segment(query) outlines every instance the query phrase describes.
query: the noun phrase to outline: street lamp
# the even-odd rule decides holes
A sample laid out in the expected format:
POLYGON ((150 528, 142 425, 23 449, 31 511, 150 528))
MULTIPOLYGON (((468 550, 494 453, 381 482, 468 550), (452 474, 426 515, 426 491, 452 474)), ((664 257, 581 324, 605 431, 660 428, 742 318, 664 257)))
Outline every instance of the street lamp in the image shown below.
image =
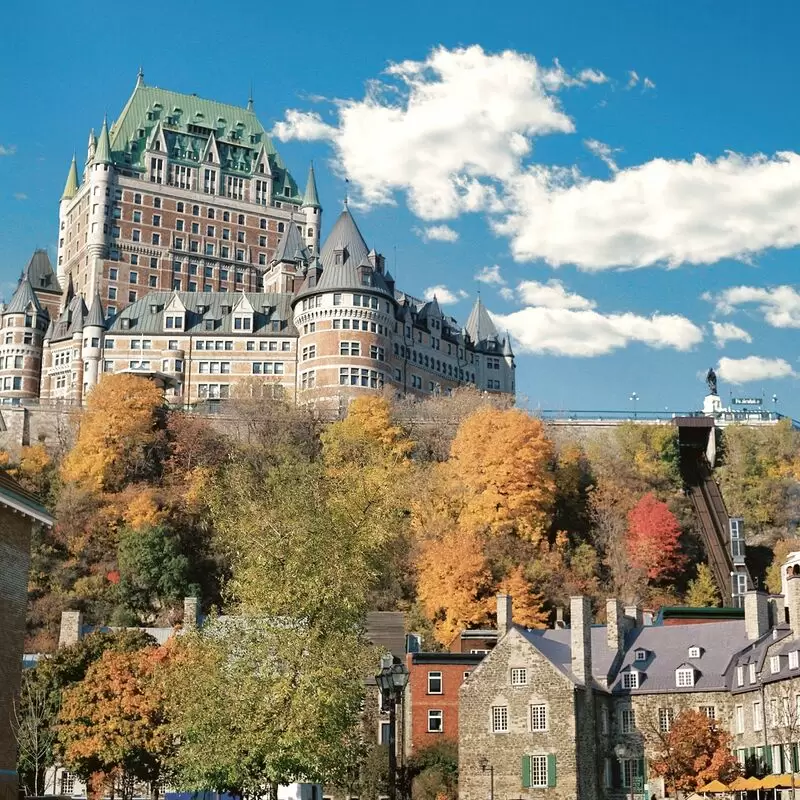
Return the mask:
MULTIPOLYGON (((624 783, 624 762, 627 760, 632 759, 633 753, 623 743, 619 743, 614 748, 614 752, 620 763, 621 771, 624 783)), ((634 769, 631 765, 630 774, 630 800, 634 800, 634 769)))
POLYGON ((484 775, 489 770, 490 780, 490 787, 489 800, 494 800, 494 772, 493 765, 490 764, 485 756, 482 756, 478 762, 484 775))
POLYGON ((386 655, 381 658, 381 671, 374 677, 380 690, 383 710, 388 709, 390 715, 388 744, 389 750, 389 800, 396 800, 397 796, 396 784, 397 768, 396 735, 396 706, 401 700, 410 675, 404 664, 394 662, 393 655, 386 655))
POLYGON ((637 405, 639 398, 638 394, 635 391, 631 393, 629 400, 633 402, 634 408, 634 418, 637 419, 637 405))

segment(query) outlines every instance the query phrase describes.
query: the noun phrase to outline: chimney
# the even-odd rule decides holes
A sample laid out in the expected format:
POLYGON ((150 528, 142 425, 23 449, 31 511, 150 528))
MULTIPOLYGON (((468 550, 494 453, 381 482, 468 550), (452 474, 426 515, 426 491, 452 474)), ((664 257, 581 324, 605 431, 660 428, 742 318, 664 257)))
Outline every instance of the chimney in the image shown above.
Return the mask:
POLYGON ((794 637, 797 637, 800 632, 800 575, 793 574, 786 577, 786 590, 785 603, 788 614, 788 620, 791 631, 794 637))
POLYGON ((606 603, 607 635, 607 645, 610 650, 615 653, 620 653, 624 648, 624 643, 626 628, 625 619, 623 616, 623 608, 621 602, 615 598, 609 598, 606 603))
POLYGON ((752 641, 761 638, 769 630, 769 613, 768 598, 765 593, 758 591, 747 591, 744 598, 745 624, 747 638, 752 641))
POLYGON ((785 599, 783 595, 771 595, 768 599, 770 618, 769 625, 776 628, 779 625, 785 624, 786 620, 785 599))
POLYGON ((624 613, 625 617, 629 618, 631 627, 634 628, 639 628, 643 626, 643 616, 641 608, 637 605, 630 605, 625 606, 624 613))
POLYGON ((62 611, 58 643, 58 648, 67 647, 76 644, 82 639, 83 627, 83 613, 80 611, 62 611))
POLYGON ((584 596, 570 597, 570 619, 572 667, 572 672, 577 681, 587 687, 591 686, 592 665, 591 650, 591 608, 589 598, 584 596))
POLYGON ((195 629, 199 628, 200 612, 199 598, 195 597, 186 597, 184 600, 184 609, 183 626, 184 630, 195 629))
POLYGON ((505 594, 499 594, 497 597, 497 627, 498 641, 513 627, 512 612, 512 596, 505 594))
POLYGON ((566 624, 564 618, 564 607, 556 607, 556 618, 554 624, 554 629, 566 629, 566 624))

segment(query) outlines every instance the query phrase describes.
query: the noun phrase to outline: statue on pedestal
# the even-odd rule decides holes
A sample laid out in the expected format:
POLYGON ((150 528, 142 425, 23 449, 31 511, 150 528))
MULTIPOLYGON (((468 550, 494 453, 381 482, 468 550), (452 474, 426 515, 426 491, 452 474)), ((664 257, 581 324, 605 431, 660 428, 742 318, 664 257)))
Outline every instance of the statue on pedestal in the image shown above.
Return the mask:
POLYGON ((709 390, 709 394, 715 396, 717 395, 717 377, 712 366, 712 368, 709 368, 706 378, 706 382, 709 390))

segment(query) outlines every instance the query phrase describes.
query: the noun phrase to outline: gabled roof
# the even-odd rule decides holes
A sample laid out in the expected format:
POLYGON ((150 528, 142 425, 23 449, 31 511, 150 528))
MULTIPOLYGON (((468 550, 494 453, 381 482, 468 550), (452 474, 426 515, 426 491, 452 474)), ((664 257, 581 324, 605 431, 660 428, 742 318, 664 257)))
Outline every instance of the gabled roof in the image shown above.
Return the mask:
POLYGON ((42 309, 26 274, 23 274, 11 300, 6 308, 4 313, 23 313, 32 307, 37 313, 41 313, 42 309))
MULTIPOLYGON (((84 327, 84 321, 88 312, 82 297, 78 296, 73 296, 66 307, 59 316, 55 323, 52 334, 51 341, 55 342, 64 340, 70 338, 76 333, 82 331, 84 327)), ((71 287, 71 281, 68 287, 71 287)))
POLYGON ((79 187, 77 172, 76 159, 75 155, 73 154, 64 190, 62 195, 62 199, 72 199, 78 191, 79 187))
POLYGON ((499 341, 498 332, 479 296, 478 296, 465 325, 465 329, 475 344, 477 344, 492 339, 499 341))
POLYGON ((0 470, 0 506, 4 506, 50 527, 54 524, 54 520, 47 510, 34 495, 25 490, 3 470, 0 470))
POLYGON ((272 261, 274 263, 286 262, 303 263, 308 263, 311 257, 311 255, 302 238, 298 230, 296 225, 290 222, 284 234, 279 243, 272 261))
POLYGON ((37 249, 33 254, 25 272, 35 291, 61 293, 61 288, 53 268, 46 250, 42 249, 37 249))
POLYGON ((306 187, 302 203, 303 207, 321 208, 318 195, 313 164, 311 164, 309 170, 306 187))

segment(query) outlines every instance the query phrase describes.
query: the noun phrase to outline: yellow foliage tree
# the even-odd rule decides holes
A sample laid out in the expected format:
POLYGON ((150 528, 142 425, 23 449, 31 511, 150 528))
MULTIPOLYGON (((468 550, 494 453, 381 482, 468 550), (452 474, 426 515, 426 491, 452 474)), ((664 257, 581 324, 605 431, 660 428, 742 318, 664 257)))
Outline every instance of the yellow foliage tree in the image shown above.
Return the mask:
POLYGON ((441 468, 447 476, 452 496, 460 495, 463 506, 458 517, 462 528, 485 529, 497 534, 512 532, 531 541, 538 541, 546 530, 551 519, 555 490, 553 472, 554 450, 541 421, 520 410, 487 408, 476 412, 462 423, 452 444, 450 458, 441 468))
POLYGON ((422 543, 418 560, 418 596, 428 617, 433 621, 435 636, 441 644, 447 644, 463 629, 478 626, 487 622, 489 612, 492 607, 493 581, 489 566, 483 552, 483 543, 479 534, 471 531, 460 532, 453 529, 443 535, 422 543))
POLYGON ((80 418, 79 431, 75 445, 63 461, 61 472, 64 480, 97 491, 116 491, 129 481, 150 476, 158 466, 157 450, 163 440, 160 417, 164 404, 162 392, 154 383, 142 377, 122 373, 105 376, 89 395, 86 408, 80 418))
POLYGON ((119 496, 119 505, 123 508, 122 517, 127 526, 134 530, 157 526, 166 520, 168 512, 164 505, 163 499, 158 491, 150 486, 137 484, 127 487, 119 496))
POLYGON ((534 591, 530 583, 525 576, 523 566, 517 566, 511 570, 501 584, 500 591, 512 597, 513 619, 515 623, 528 628, 546 628, 548 623, 548 615, 542 606, 543 598, 541 594, 534 591))

